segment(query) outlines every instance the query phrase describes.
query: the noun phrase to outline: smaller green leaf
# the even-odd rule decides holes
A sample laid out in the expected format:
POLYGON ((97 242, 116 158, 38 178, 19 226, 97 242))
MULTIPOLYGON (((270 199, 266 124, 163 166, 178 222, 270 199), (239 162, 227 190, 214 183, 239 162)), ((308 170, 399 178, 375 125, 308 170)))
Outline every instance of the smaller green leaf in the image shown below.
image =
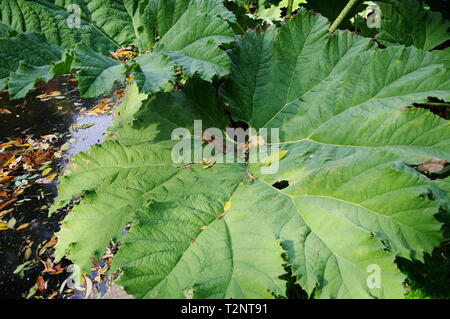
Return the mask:
POLYGON ((175 66, 171 60, 159 52, 155 52, 143 55, 142 55, 135 59, 136 65, 135 63, 134 76, 135 80, 138 85, 140 92, 150 94, 162 91, 166 91, 167 89, 172 87, 171 83, 175 80, 174 68, 175 66))
POLYGON ((76 53, 76 59, 73 67, 82 71, 78 74, 79 88, 82 97, 96 97, 102 94, 110 93, 115 82, 124 80, 126 75, 126 66, 115 60, 105 56, 90 49, 82 47, 78 49, 76 53))
POLYGON ((187 10, 174 26, 165 34, 160 43, 159 49, 161 49, 177 64, 183 67, 183 70, 190 76, 197 74, 203 79, 209 81, 216 75, 221 77, 229 73, 231 64, 230 60, 225 52, 218 48, 220 44, 232 42, 234 39, 234 33, 232 29, 223 19, 200 12, 194 6, 187 10))
MULTIPOLYGON (((450 22, 444 19, 440 13, 425 10, 422 3, 416 0, 402 0, 400 1, 386 0, 376 2, 380 7, 382 13, 381 26, 375 38, 381 43, 386 46, 402 44, 408 46, 414 45, 415 47, 426 50, 431 50, 450 39, 450 33, 448 29, 450 26, 450 22)), ((370 29, 371 34, 374 29, 370 29)))
POLYGON ((55 77, 56 76, 71 73, 72 71, 72 66, 75 59, 75 52, 71 50, 68 50, 63 52, 63 56, 60 62, 52 63, 53 67, 52 66, 52 71, 55 77))
POLYGON ((431 51, 431 53, 438 57, 443 64, 448 68, 450 68, 450 47, 443 50, 437 50, 431 51))
POLYGON ((37 82, 42 81, 47 82, 53 78, 53 74, 51 71, 51 65, 35 66, 20 62, 19 66, 16 72, 12 73, 10 77, 9 84, 9 93, 12 99, 20 99, 26 97, 27 93, 34 88, 34 86, 37 82))

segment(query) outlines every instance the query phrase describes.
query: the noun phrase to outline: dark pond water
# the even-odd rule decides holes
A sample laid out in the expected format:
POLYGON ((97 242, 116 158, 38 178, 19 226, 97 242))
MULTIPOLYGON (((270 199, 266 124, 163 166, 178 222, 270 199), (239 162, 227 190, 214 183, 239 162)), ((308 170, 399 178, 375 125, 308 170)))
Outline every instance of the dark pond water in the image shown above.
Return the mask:
MULTIPOLYGON (((112 120, 112 115, 102 114, 97 116, 85 114, 86 110, 90 110, 99 103, 101 99, 81 99, 76 88, 76 83, 70 82, 68 78, 60 78, 47 84, 41 85, 24 100, 10 101, 6 92, 0 93, 0 109, 7 110, 0 113, 0 144, 19 138, 24 139, 29 136, 38 139, 43 136, 56 135, 55 149, 64 145, 64 154, 61 158, 53 160, 50 166, 54 171, 59 172, 66 165, 68 157, 88 149, 91 145, 102 142, 105 133, 112 120), (62 92, 59 96, 41 100, 35 97, 42 94, 56 91, 62 92)), ((28 227, 19 231, 12 229, 0 231, 0 298, 25 298, 30 288, 34 286, 38 277, 44 266, 38 259, 45 259, 45 254, 39 257, 33 267, 22 274, 13 274, 17 267, 27 261, 31 260, 38 255, 39 245, 51 239, 54 232, 59 229, 59 223, 64 217, 66 213, 61 211, 48 218, 48 210, 44 207, 50 205, 56 195, 57 178, 48 184, 34 184, 26 189, 19 197, 18 201, 8 208, 14 210, 2 220, 14 218, 17 225, 29 223, 28 227)), ((48 280, 48 286, 56 285, 68 275, 63 273, 54 276, 48 280)), ((0 191, 7 186, 0 184, 0 191)))

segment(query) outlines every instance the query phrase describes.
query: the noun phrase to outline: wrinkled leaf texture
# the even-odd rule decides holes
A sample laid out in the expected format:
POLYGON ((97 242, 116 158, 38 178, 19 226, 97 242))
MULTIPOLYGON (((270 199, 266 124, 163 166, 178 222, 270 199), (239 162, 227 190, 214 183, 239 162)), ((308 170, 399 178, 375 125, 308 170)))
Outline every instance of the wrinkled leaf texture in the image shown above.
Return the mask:
POLYGON ((195 298, 269 298, 286 294, 286 282, 280 279, 287 265, 303 289, 318 298, 403 298, 403 276, 394 262, 397 256, 420 260, 442 240, 441 225, 435 218, 440 204, 429 199, 428 194, 433 191, 444 195, 446 188, 409 168, 431 158, 450 159, 450 132, 448 122, 425 110, 408 107, 414 102, 422 102, 431 96, 448 100, 450 96, 450 72, 431 54, 413 47, 394 46, 381 50, 370 40, 348 32, 327 33, 329 22, 321 16, 301 9, 298 15, 279 29, 270 28, 264 32, 249 31, 239 39, 231 55, 233 71, 222 88, 220 98, 207 82, 192 78, 181 91, 148 95, 140 93, 136 83, 130 86, 107 141, 75 156, 61 181, 54 210, 67 204, 76 196, 83 197, 63 222, 56 253, 59 259, 65 255, 88 271, 91 257, 100 257, 110 238, 123 243, 113 262, 114 269, 120 268, 124 271, 118 283, 137 298, 184 298, 187 291, 195 298), (178 127, 193 128, 194 120, 203 120, 203 127, 226 128, 227 122, 222 99, 231 106, 234 120, 243 120, 255 129, 280 128, 279 151, 286 151, 277 173, 263 175, 259 169, 265 164, 223 163, 204 170, 200 164, 185 167, 171 162, 171 149, 177 141, 171 141, 171 132, 178 127), (369 286, 367 281, 373 267, 379 267, 382 281, 379 287, 369 286), (287 181, 289 186, 281 190, 271 186, 278 181, 287 181), (131 223, 131 230, 124 235, 126 223, 131 223))

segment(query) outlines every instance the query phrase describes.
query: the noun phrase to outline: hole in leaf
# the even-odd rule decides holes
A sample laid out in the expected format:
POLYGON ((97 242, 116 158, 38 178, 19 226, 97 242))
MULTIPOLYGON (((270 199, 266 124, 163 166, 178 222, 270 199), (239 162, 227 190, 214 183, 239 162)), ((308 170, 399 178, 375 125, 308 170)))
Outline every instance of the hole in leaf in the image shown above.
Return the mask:
POLYGON ((283 181, 278 181, 272 185, 273 187, 278 189, 281 190, 287 188, 289 185, 289 181, 285 180, 281 180, 283 181))
POLYGON ((414 102, 413 107, 425 109, 438 116, 445 119, 449 120, 450 118, 450 103, 440 99, 433 97, 429 97, 427 102, 421 103, 415 103, 414 102))

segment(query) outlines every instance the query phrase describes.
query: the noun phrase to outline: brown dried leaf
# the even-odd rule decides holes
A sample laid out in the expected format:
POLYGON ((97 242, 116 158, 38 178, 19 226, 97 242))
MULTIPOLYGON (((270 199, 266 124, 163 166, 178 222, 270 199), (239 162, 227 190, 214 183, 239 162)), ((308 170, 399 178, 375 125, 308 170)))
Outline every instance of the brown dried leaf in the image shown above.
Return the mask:
POLYGON ((14 198, 13 198, 7 202, 0 204, 0 211, 1 211, 9 206, 18 200, 18 198, 16 197, 14 198))
POLYGON ((36 283, 39 291, 42 292, 44 292, 46 288, 47 284, 43 277, 43 276, 39 275, 41 276, 38 276, 36 283))
POLYGON ((437 173, 443 170, 447 162, 444 160, 439 159, 435 158, 431 158, 431 159, 421 164, 418 168, 419 171, 427 173, 437 173))

